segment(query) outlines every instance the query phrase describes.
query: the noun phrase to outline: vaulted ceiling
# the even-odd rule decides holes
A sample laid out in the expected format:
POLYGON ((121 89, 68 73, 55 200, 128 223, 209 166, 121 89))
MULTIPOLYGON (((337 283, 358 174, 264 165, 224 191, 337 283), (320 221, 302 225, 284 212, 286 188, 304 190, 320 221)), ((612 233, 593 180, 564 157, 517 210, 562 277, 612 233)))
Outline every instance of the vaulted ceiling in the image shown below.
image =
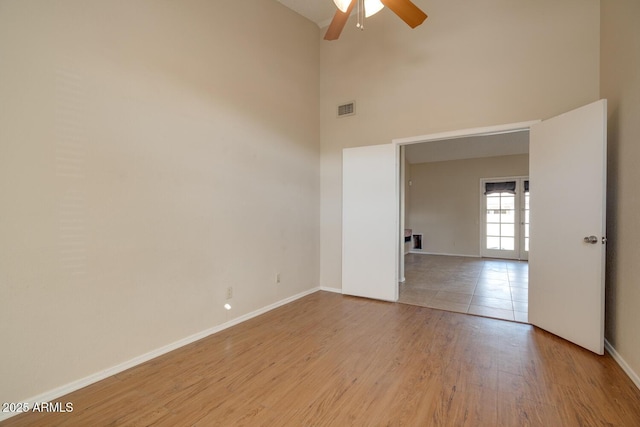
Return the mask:
POLYGON ((330 22, 336 10, 336 7, 332 0, 277 0, 277 1, 301 15, 314 22, 321 28, 327 26, 330 22))

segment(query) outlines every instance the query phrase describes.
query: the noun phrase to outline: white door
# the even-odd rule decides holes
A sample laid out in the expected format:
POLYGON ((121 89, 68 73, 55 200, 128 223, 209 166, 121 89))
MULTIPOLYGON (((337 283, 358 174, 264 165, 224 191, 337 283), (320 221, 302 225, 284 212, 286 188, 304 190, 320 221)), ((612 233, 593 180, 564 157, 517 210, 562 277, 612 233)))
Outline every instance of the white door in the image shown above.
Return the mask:
POLYGON ((398 174, 396 154, 396 146, 392 144, 343 149, 343 193, 342 290, 344 294, 359 296, 383 300, 396 301, 398 297, 397 277, 399 236, 398 213, 398 174))
POLYGON ((606 164, 606 99, 596 102, 531 126, 530 141, 530 180, 534 190, 531 197, 531 235, 529 261, 529 322, 539 327, 599 354, 604 352, 604 291, 606 164))

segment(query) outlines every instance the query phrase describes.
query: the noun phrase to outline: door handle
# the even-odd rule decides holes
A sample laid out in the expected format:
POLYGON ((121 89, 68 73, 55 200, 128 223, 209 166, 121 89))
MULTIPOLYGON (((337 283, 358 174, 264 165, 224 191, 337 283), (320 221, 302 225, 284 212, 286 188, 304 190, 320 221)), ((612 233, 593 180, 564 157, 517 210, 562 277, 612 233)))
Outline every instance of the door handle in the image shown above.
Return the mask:
POLYGON ((595 244, 597 243, 599 239, 596 236, 592 235, 590 236, 584 237, 583 241, 586 243, 595 244))

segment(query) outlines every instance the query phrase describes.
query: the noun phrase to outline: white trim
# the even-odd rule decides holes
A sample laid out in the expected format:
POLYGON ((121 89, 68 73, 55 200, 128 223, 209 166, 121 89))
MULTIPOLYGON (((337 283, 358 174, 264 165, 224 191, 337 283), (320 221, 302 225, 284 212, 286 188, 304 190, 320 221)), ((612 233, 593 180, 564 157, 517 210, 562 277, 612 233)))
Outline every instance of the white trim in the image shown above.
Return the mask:
POLYGON ((429 255, 447 256, 464 257, 477 258, 481 258, 481 256, 479 255, 457 254, 447 253, 427 252, 425 251, 417 251, 413 250, 408 253, 414 254, 429 255))
POLYGON ((405 222, 406 212, 406 193, 407 191, 405 187, 406 175, 406 150, 402 147, 397 147, 399 158, 397 166, 400 172, 400 175, 398 179, 399 189, 399 229, 398 229, 400 244, 398 248, 397 259, 397 270, 396 277, 399 277, 401 283, 405 283, 405 267, 403 251, 407 251, 411 246, 410 242, 406 242, 406 226, 405 222))
POLYGON ((319 290, 324 291, 336 293, 342 294, 343 293, 341 288, 337 288, 331 287, 320 286, 319 290))
POLYGON ((508 124, 496 125, 492 126, 450 131, 404 138, 397 138, 392 140, 393 143, 399 145, 406 145, 432 141, 452 139, 471 136, 492 135, 523 131, 528 131, 530 127, 534 124, 541 122, 541 120, 530 121, 508 124))
POLYGON ((629 377, 639 390, 640 388, 640 377, 626 362, 622 357, 608 341, 605 337, 604 343, 605 349, 609 352, 612 357, 629 377))
MULTIPOLYGON (((30 409, 35 402, 48 402, 53 401, 63 396, 97 382, 136 366, 174 350, 187 345, 267 312, 301 298, 321 290, 328 290, 333 288, 325 288, 315 287, 308 290, 284 299, 216 326, 197 333, 141 355, 117 365, 95 373, 88 376, 27 399, 20 399, 16 401, 29 403, 30 409)), ((19 412, 9 413, 4 413, 0 412, 0 421, 7 419, 19 414, 19 412)), ((337 290, 340 294, 342 290, 337 290)))

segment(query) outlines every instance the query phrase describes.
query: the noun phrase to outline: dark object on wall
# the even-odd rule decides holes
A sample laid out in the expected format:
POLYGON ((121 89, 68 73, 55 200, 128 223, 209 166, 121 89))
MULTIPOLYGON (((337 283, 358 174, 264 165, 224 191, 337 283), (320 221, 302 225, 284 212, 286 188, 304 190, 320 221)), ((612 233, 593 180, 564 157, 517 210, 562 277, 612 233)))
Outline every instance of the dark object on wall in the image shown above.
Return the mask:
POLYGON ((413 245, 412 249, 417 249, 421 250, 422 248, 422 234, 413 234, 413 245))

